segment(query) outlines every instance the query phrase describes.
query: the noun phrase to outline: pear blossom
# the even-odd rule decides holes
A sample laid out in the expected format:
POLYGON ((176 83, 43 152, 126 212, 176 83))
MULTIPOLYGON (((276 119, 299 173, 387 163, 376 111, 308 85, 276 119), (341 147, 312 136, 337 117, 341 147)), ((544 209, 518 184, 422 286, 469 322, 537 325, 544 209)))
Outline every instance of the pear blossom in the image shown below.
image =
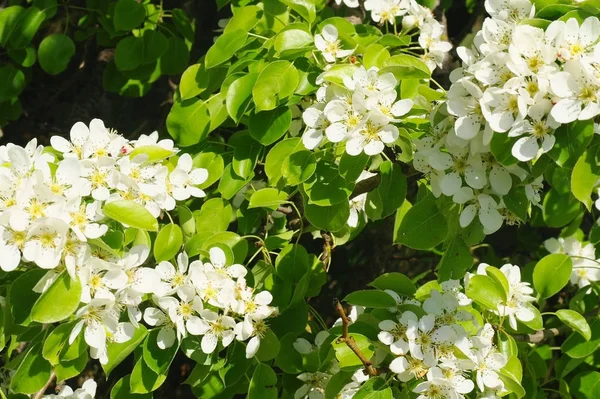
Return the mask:
POLYGON ((336 62, 336 58, 345 58, 352 54, 355 50, 345 50, 341 48, 341 43, 338 37, 338 29, 333 25, 329 24, 324 26, 320 34, 316 34, 314 38, 315 45, 318 50, 322 52, 322 54, 326 61, 331 63, 336 62))
POLYGON ((189 199, 191 196, 200 198, 205 196, 205 192, 196 186, 205 182, 208 178, 208 170, 201 168, 193 168, 191 155, 187 154, 182 154, 179 159, 176 167, 169 176, 169 183, 173 186, 172 193, 174 198, 179 201, 189 199))
POLYGON ((569 123, 578 119, 583 120, 591 119, 600 113, 600 81, 594 76, 592 72, 581 63, 575 60, 566 63, 563 68, 563 72, 558 72, 550 77, 550 81, 552 90, 559 99, 553 107, 551 111, 551 115, 558 123, 569 123))

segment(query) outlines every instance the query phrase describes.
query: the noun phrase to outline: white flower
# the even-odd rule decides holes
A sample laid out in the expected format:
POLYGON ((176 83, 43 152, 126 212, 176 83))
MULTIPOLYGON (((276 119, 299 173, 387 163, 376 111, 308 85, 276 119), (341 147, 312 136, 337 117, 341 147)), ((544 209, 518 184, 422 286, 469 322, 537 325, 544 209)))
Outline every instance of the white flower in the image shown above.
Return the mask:
POLYGON ((381 74, 380 75, 378 67, 372 67, 367 70, 362 65, 354 73, 352 77, 344 76, 343 80, 345 87, 353 91, 356 91, 367 97, 379 94, 381 92, 393 89, 397 86, 397 80, 392 73, 388 72, 381 74))
POLYGON ((405 0, 366 0, 364 4, 366 10, 371 12, 371 17, 374 22, 381 23, 387 22, 393 25, 396 17, 404 15, 409 11, 409 2, 405 0))
POLYGON ((568 61, 572 59, 579 59, 589 52, 593 52, 593 47, 597 42, 600 36, 600 22, 597 17, 587 17, 580 26, 576 18, 571 18, 566 21, 554 21, 547 27, 547 34, 554 45, 558 50, 558 57, 563 61, 568 61))
POLYGON ((159 331, 157 337, 157 346, 161 349, 171 348, 177 338, 176 330, 176 326, 166 314, 160 309, 152 307, 147 307, 144 311, 143 317, 145 322, 152 327, 159 327, 159 331))
POLYGON ((341 43, 338 37, 338 29, 333 25, 329 24, 324 26, 320 34, 315 34, 314 40, 316 48, 321 51, 326 61, 331 63, 335 62, 337 58, 344 58, 352 54, 354 50, 345 50, 341 48, 341 43))
POLYGON ((550 77, 550 81, 552 90, 559 98, 558 102, 554 105, 550 114, 558 123, 568 123, 578 120, 588 120, 600 114, 600 83, 598 79, 594 77, 591 71, 586 69, 583 64, 575 60, 566 63, 563 67, 563 71, 555 74, 550 77))
POLYGON ((192 287, 186 286, 180 288, 177 292, 178 298, 171 296, 162 297, 158 299, 158 303, 161 308, 166 310, 171 320, 176 327, 177 335, 179 340, 186 336, 188 332, 193 335, 197 335, 201 324, 199 317, 195 314, 201 314, 203 311, 203 303, 200 297, 196 295, 192 287))
POLYGON ((302 118, 307 127, 306 131, 302 134, 302 141, 305 147, 310 150, 314 149, 320 145, 324 138, 324 134, 325 130, 330 124, 323 112, 324 105, 320 103, 317 103, 306 109, 302 114, 302 118))
POLYGON ((501 20, 508 20, 515 23, 527 18, 532 18, 535 14, 535 6, 528 0, 486 0, 484 4, 486 10, 491 17, 501 20))
POLYGON ((179 201, 186 200, 191 196, 200 198, 205 196, 205 192, 196 186, 205 182, 208 178, 208 170, 201 168, 197 168, 193 169, 193 162, 191 156, 188 154, 183 154, 179 159, 176 168, 169 174, 169 181, 172 186, 172 194, 175 199, 179 201))
POLYGON ((9 227, 0 226, 0 252, 3 256, 0 256, 0 267, 3 271, 8 272, 15 270, 19 266, 21 259, 21 254, 27 242, 27 231, 17 231, 13 230, 9 227))
POLYGON ((76 318, 80 319, 71 332, 69 338, 69 346, 73 343, 83 329, 84 335, 84 340, 89 346, 102 351, 106 351, 107 330, 111 332, 116 331, 118 325, 118 321, 115 316, 114 312, 110 311, 110 306, 113 302, 106 299, 92 299, 90 303, 79 309, 76 314, 76 318))
POLYGON ((548 115, 552 106, 551 102, 546 99, 534 105, 529 109, 528 114, 529 118, 521 121, 515 124, 509 133, 509 137, 517 137, 523 135, 528 135, 518 139, 513 146, 511 151, 513 156, 521 161, 528 161, 535 158, 541 153, 546 153, 554 146, 555 138, 553 132, 560 124, 556 122, 551 113, 548 115))
POLYGON ((561 238, 552 238, 545 241, 543 246, 551 253, 563 253, 570 256, 573 264, 573 268, 570 280, 572 284, 576 284, 581 288, 589 285, 593 282, 600 281, 600 269, 596 260, 594 244, 590 243, 585 244, 573 237, 561 238))
POLYGON ((52 269, 58 266, 61 260, 63 250, 67 237, 68 227, 61 219, 53 218, 42 218, 33 222, 27 234, 27 241, 24 246, 23 251, 23 258, 27 261, 36 263, 40 267, 46 269, 52 269))
MULTIPOLYGON (((363 193, 349 200, 350 214, 348 218, 347 223, 350 227, 356 228, 358 226, 359 218, 360 213, 364 212, 366 201, 367 193, 363 193)), ((363 169, 360 175, 356 182, 362 181, 376 175, 363 169)), ((366 222, 366 215, 364 215, 365 220, 366 222)))
POLYGON ((378 335, 379 340, 384 344, 389 346, 392 353, 396 355, 406 355, 409 351, 409 346, 407 334, 408 326, 411 321, 416 323, 418 320, 417 316, 412 312, 408 311, 402 314, 398 319, 399 322, 395 322, 391 320, 385 320, 380 322, 378 326, 382 330, 378 335))
POLYGON ((203 335, 201 342, 201 348, 204 353, 209 354, 213 353, 216 348, 220 340, 225 348, 232 342, 235 337, 234 330, 236 326, 235 320, 231 316, 221 315, 205 308, 200 314, 200 318, 193 319, 193 324, 188 325, 188 329, 192 335, 203 335))
POLYGON ((346 143, 346 152, 350 155, 358 155, 363 152, 368 155, 375 155, 380 153, 384 150, 385 144, 392 144, 399 136, 399 132, 397 127, 388 123, 387 117, 381 115, 371 114, 363 126, 351 134, 346 143))
POLYGON ((335 2, 337 5, 341 5, 342 3, 343 2, 347 7, 352 8, 357 8, 359 7, 359 3, 358 0, 335 0, 335 2))
POLYGON ((471 201, 472 203, 464 207, 460 215, 459 221, 460 225, 464 228, 470 225, 476 215, 478 215, 480 221, 484 228, 485 234, 491 234, 496 231, 502 226, 503 220, 502 216, 499 211, 499 205, 489 194, 478 194, 476 197, 473 193, 473 190, 467 187, 464 187, 454 195, 453 200, 457 203, 464 203, 471 201))
POLYGON ((507 361, 506 357, 500 353, 499 354, 493 346, 485 346, 472 352, 471 359, 475 364, 476 376, 476 383, 479 389, 483 392, 486 387, 497 390, 502 390, 503 384, 498 375, 498 371, 506 365, 507 361))

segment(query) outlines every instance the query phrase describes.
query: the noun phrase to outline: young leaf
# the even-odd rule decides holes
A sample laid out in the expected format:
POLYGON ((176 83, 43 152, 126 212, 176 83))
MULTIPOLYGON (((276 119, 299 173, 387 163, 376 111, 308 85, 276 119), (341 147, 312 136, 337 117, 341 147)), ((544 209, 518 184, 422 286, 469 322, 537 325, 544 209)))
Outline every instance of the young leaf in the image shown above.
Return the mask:
POLYGON ((58 322, 66 319, 75 313, 79 305, 82 291, 82 286, 79 280, 73 280, 65 269, 35 303, 31 311, 31 317, 33 321, 46 324, 58 322))
POLYGON ((556 312, 556 316, 564 323, 575 331, 577 331, 584 338, 588 341, 591 339, 591 330, 589 325, 586 319, 582 315, 575 311, 568 309, 561 309, 556 312))
POLYGON ((155 260, 158 262, 169 260, 175 257, 180 250, 183 243, 183 235, 181 229, 178 225, 172 223, 163 227, 158 234, 153 248, 155 260))
POLYGON ((288 196, 287 192, 280 191, 274 188, 265 188, 259 190, 252 194, 248 207, 248 209, 256 208, 261 207, 276 210, 281 204, 287 200, 288 196))
POLYGON ((105 215, 121 223, 129 226, 151 231, 158 231, 158 223, 156 219, 146 208, 139 204, 132 201, 122 200, 118 200, 104 205, 103 211, 105 215))
POLYGON ((550 297, 559 292, 569 281, 573 267, 572 259, 567 255, 563 254, 550 254, 541 259, 535 266, 533 274, 533 284, 542 299, 550 297))
POLYGON ((491 277, 482 275, 475 275, 469 280, 469 284, 466 288, 466 295, 485 308, 492 310, 497 310, 497 305, 504 301, 506 297, 506 292, 503 292, 499 284, 496 283, 491 277))
POLYGON ((243 47, 246 42, 248 35, 247 31, 240 29, 230 31, 219 36, 213 46, 208 51, 205 58, 205 63, 207 70, 227 61, 232 58, 235 53, 243 47))

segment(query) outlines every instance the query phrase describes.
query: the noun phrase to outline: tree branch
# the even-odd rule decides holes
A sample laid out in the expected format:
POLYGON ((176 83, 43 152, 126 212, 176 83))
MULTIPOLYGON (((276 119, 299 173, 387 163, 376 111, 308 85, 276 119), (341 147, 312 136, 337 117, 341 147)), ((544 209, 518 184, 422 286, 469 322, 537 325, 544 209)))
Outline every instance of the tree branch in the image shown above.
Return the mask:
POLYGON ((364 369, 365 374, 372 376, 376 376, 381 373, 373 366, 371 361, 368 359, 366 357, 358 347, 352 336, 349 336, 348 331, 350 320, 347 316, 342 305, 338 299, 334 299, 334 305, 336 309, 340 315, 342 322, 342 336, 337 339, 337 343, 345 343, 361 361, 364 365, 364 369))
POLYGON ((41 399, 44 395, 44 394, 53 383, 56 378, 56 375, 54 371, 52 371, 50 376, 47 382, 44 386, 44 387, 39 390, 32 398, 33 399, 41 399))
POLYGON ((517 341, 527 342, 532 343, 541 343, 547 340, 563 334, 569 330, 568 326, 565 325, 558 328, 553 328, 542 330, 537 331, 532 334, 515 334, 511 336, 517 341))

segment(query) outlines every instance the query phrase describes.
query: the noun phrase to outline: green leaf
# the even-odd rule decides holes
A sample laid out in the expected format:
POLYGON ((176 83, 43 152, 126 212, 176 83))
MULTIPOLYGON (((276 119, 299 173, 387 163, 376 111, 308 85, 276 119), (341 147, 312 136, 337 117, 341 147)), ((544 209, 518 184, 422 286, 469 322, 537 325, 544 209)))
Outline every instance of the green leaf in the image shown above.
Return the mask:
POLYGON ((292 282, 297 282, 306 274, 309 269, 309 263, 308 254, 306 250, 303 246, 295 244, 289 244, 281 250, 276 259, 275 266, 276 274, 284 280, 292 282))
POLYGON ((497 310, 497 305, 503 302, 506 297, 506 293, 502 291, 501 287, 489 276, 481 275, 474 275, 469 281, 469 283, 466 288, 466 295, 480 305, 491 310, 497 310))
POLYGON ((548 298, 559 292, 569 281, 573 267, 573 263, 570 256, 564 254, 550 254, 541 259, 536 265, 533 272, 533 284, 542 299, 548 298))
POLYGON ((27 47, 33 39, 39 28, 44 21, 46 16, 44 12, 34 6, 23 8, 19 6, 14 6, 3 9, 0 13, 0 45, 5 48, 20 49, 27 47))
POLYGON ((530 205, 530 201, 527 197, 525 189, 523 186, 517 186, 513 187, 507 195, 503 196, 503 199, 508 209, 523 221, 527 221, 528 210, 530 205))
POLYGON ((167 377, 167 373, 161 374, 155 373, 146 363, 141 356, 133 368, 129 383, 130 393, 141 394, 149 393, 159 388, 165 381, 167 377))
POLYGON ((507 390, 512 391, 516 395, 517 399, 524 397, 526 393, 520 382, 522 378, 522 367, 520 362, 518 358, 514 355, 509 357, 506 366, 500 371, 499 376, 505 386, 507 390))
POLYGON ((185 41, 178 37, 173 36, 168 38, 168 49, 160 58, 160 69, 162 74, 167 75, 176 75, 185 71, 189 63, 190 57, 190 51, 185 41))
POLYGON ((115 6, 113 22, 115 30, 129 31, 137 27, 144 22, 146 15, 144 6, 140 3, 134 0, 118 0, 115 6))
POLYGON ((247 31, 241 29, 237 29, 223 34, 217 38, 216 42, 211 46, 206 55, 205 60, 206 69, 209 69, 221 64, 231 59, 235 53, 243 47, 246 42, 248 35, 247 31))
POLYGON ((197 187, 204 189, 209 187, 221 178, 224 170, 224 161, 223 157, 219 154, 215 152, 209 151, 198 153, 194 158, 193 163, 194 168, 202 168, 207 169, 208 173, 208 179, 197 187))
POLYGON ((111 371, 136 349, 148 334, 148 330, 141 324, 135 331, 133 337, 128 341, 121 343, 116 343, 112 342, 107 344, 107 351, 108 363, 103 365, 102 366, 107 376, 110 375, 111 371))
POLYGON ((148 145, 135 148, 130 154, 129 156, 132 160, 139 155, 144 155, 148 157, 146 162, 154 162, 162 160, 167 158, 174 154, 172 150, 165 149, 159 146, 148 145))
POLYGON ((280 60, 268 64, 261 72, 253 88, 252 93, 257 112, 275 109, 279 102, 286 99, 293 94, 299 82, 299 75, 297 69, 289 61, 280 60))
POLYGON ((391 290, 401 295, 411 297, 415 294, 416 288, 413 282, 405 275, 401 273, 395 272, 386 273, 379 276, 373 281, 369 285, 374 287, 380 290, 391 290))
POLYGON ((48 271, 41 269, 33 269, 21 275, 14 280, 10 286, 8 298, 8 306, 12 315, 15 324, 29 325, 31 321, 31 309, 41 294, 32 291, 35 286, 48 271))
POLYGON ((399 165, 392 164, 392 161, 385 161, 380 166, 380 171, 381 181, 378 187, 368 193, 366 198, 365 209, 368 216, 373 220, 377 220, 382 219, 394 213, 402 204, 406 196, 407 186, 407 181, 399 165))
POLYGON ((589 325, 585 318, 582 315, 575 311, 567 309, 560 309, 555 313, 558 318, 564 323, 572 329, 580 334, 584 338, 588 341, 591 339, 591 330, 589 325))
POLYGON ((155 260, 158 262, 170 260, 175 257, 180 250, 183 243, 183 234, 181 228, 177 225, 173 223, 166 225, 161 229, 156 238, 153 249, 155 260))
POLYGON ((247 399, 277 399, 278 395, 277 380, 277 375, 267 364, 259 363, 255 369, 249 385, 247 399))
POLYGON ((574 198, 570 191, 566 193, 562 193, 553 187, 545 194, 543 202, 543 218, 546 224, 550 227, 563 227, 572 221, 579 213, 581 209, 581 203, 574 198))
POLYGON ((316 20, 316 9, 314 1, 310 0, 280 0, 285 4, 304 18, 307 22, 312 23, 316 20))
POLYGON ((390 58, 390 54, 388 50, 384 46, 380 44, 371 44, 367 49, 363 57, 363 62, 364 66, 368 69, 372 67, 382 68, 383 64, 386 60, 390 58))
POLYGON ((38 50, 38 58, 40 65, 45 72, 51 75, 56 75, 64 71, 67 67, 71 59, 75 53, 75 45, 71 38, 61 33, 56 33, 44 38, 40 44, 38 50))
POLYGON ((434 247, 443 241, 447 234, 448 229, 446 220, 437 207, 436 203, 430 199, 426 199, 417 203, 408 210, 404 215, 398 228, 395 242, 403 244, 415 249, 428 249, 434 247))
POLYGON ((59 364, 59 355, 65 344, 67 344, 69 336, 75 323, 71 321, 71 323, 60 324, 47 336, 42 349, 42 356, 53 365, 59 364))
POLYGON ((259 6, 255 5, 250 5, 243 7, 232 7, 233 15, 224 29, 225 34, 231 31, 241 29, 248 32, 258 23, 263 14, 263 10, 259 6))
MULTIPOLYGON (((362 366, 362 363, 360 359, 344 342, 338 342, 336 340, 332 342, 333 349, 334 347, 336 357, 339 363, 340 368, 345 369, 343 368, 358 366, 362 366)), ((349 338, 353 339, 356 346, 368 360, 374 353, 374 347, 368 338, 363 335, 355 333, 349 333, 349 338)))
POLYGON ((492 266, 486 266, 485 271, 486 275, 490 277, 497 285, 501 290, 503 294, 503 303, 508 299, 509 291, 510 293, 510 288, 508 280, 504 273, 497 268, 492 266))
POLYGON ((392 72, 398 80, 409 79, 426 79, 430 77, 430 71, 426 64, 418 58, 410 55, 402 54, 398 54, 389 58, 383 62, 383 67, 380 72, 381 73, 392 72))
POLYGON ((280 54, 280 57, 285 58, 296 55, 300 52, 307 51, 309 46, 313 45, 313 36, 309 33, 301 29, 289 29, 279 33, 275 38, 273 46, 276 52, 280 54))
POLYGON ((276 357, 280 350, 280 343, 278 338, 269 327, 261 338, 261 344, 257 353, 256 352, 256 357, 259 361, 264 362, 270 361, 276 357))
POLYGON ((130 381, 131 375, 127 375, 119 380, 117 382, 112 388, 110 394, 110 399, 152 399, 153 397, 152 393, 142 394, 135 394, 130 392, 130 381))
POLYGON ((149 64, 158 60, 168 49, 169 41, 160 31, 146 30, 142 37, 129 36, 119 41, 115 50, 115 64, 120 71, 130 71, 135 69, 142 65, 149 64))
POLYGON ((7 50, 8 55, 17 63, 23 67, 28 68, 34 65, 37 57, 36 49, 32 46, 28 46, 27 48, 14 50, 12 49, 7 50))
POLYGON ((48 20, 54 17, 56 14, 58 6, 57 5, 57 0, 33 0, 32 4, 42 11, 45 15, 45 19, 48 20))
POLYGON ((353 399, 392 399, 393 397, 392 389, 390 387, 383 378, 379 377, 375 377, 377 378, 372 378, 365 382, 358 391, 354 394, 353 399))
POLYGON ((249 105, 252 98, 252 89, 254 86, 258 77, 258 73, 252 73, 245 75, 231 83, 227 91, 226 98, 226 107, 229 115, 237 124, 248 108, 249 105))
POLYGON ((572 380, 570 386, 570 393, 577 399, 594 399, 600 397, 600 373, 596 371, 585 371, 576 375, 572 380))
POLYGON ((39 342, 30 348, 25 357, 12 377, 10 383, 10 389, 16 393, 33 394, 38 392, 42 388, 43 388, 50 377, 51 370, 51 366, 49 362, 42 357, 42 344, 39 342))
POLYGON ((308 204, 305 199, 304 206, 305 216, 312 225, 317 228, 323 230, 334 232, 341 230, 346 224, 350 214, 349 202, 345 201, 329 206, 320 206, 312 204, 308 204))
POLYGON ((363 306, 373 308, 387 308, 396 306, 396 302, 394 298, 389 294, 383 291, 373 290, 359 290, 351 293, 345 297, 343 301, 356 306, 363 306))
POLYGON ((170 111, 167 117, 167 129, 169 133, 178 144, 185 147, 196 144, 204 140, 209 132, 211 119, 208 108, 205 102, 197 98, 192 98, 184 101, 176 101, 170 111))
POLYGON ((282 176, 282 170, 281 166, 287 157, 291 155, 292 153, 304 150, 305 148, 302 143, 300 138, 289 138, 281 141, 274 145, 268 153, 265 160, 265 172, 269 180, 269 184, 272 186, 277 186, 282 176))
POLYGON ((283 106, 272 110, 259 112, 250 114, 248 127, 251 136, 265 146, 272 144, 282 137, 288 130, 292 121, 292 114, 290 108, 283 106))
POLYGON ((233 171, 232 164, 228 164, 224 169, 223 174, 220 181, 219 180, 218 189, 224 199, 228 200, 232 198, 254 177, 253 172, 249 177, 245 178, 240 177, 233 171))
POLYGON ((25 77, 24 73, 20 70, 9 64, 4 66, 0 67, 0 101, 7 100, 19 95, 22 91, 25 86, 25 77))
POLYGON ((349 183, 339 174, 337 165, 335 163, 326 161, 319 161, 316 167, 316 170, 309 180, 303 183, 303 187, 309 198, 309 203, 321 206, 328 206, 347 201, 353 189, 353 184, 349 183))
POLYGON ((104 204, 103 213, 107 216, 125 225, 150 231, 158 231, 158 222, 146 208, 139 204, 132 201, 121 200, 120 200, 104 204))
POLYGON ((69 379, 81 374, 84 370, 89 360, 89 356, 87 352, 84 351, 79 357, 75 359, 70 361, 60 362, 54 369, 57 377, 57 381, 61 381, 69 379))
POLYGON ((76 337, 72 344, 67 345, 69 346, 64 346, 59 356, 60 362, 67 362, 72 361, 78 358, 83 354, 87 353, 89 347, 85 340, 84 333, 80 332, 76 337))
POLYGON ((339 371, 335 374, 334 374, 328 382, 325 391, 325 399, 337 399, 339 394, 344 387, 351 381, 352 377, 352 373, 347 371, 339 371))
POLYGON ((153 329, 147 336, 143 345, 143 360, 151 370, 158 374, 166 374, 179 348, 179 343, 173 345, 169 348, 164 349, 158 348, 157 339, 160 329, 153 329))
POLYGON ((592 119, 585 121, 576 121, 568 124, 564 124, 557 128, 554 134, 556 138, 556 142, 549 154, 557 165, 570 169, 574 166, 577 161, 584 152, 594 137, 594 124, 592 119))
POLYGON ((288 185, 293 186, 297 185, 309 179, 314 174, 317 167, 317 162, 315 156, 311 151, 303 150, 291 154, 286 158, 281 166, 281 171, 286 180, 288 185))
POLYGON ((355 182, 360 176, 368 162, 370 157, 363 152, 356 156, 352 156, 344 152, 341 157, 339 163, 338 168, 339 174, 343 176, 348 182, 355 182))
POLYGON ((276 210, 281 204, 287 200, 288 196, 287 192, 280 191, 274 188, 265 188, 259 190, 252 194, 249 202, 248 209, 256 208, 261 207, 276 210))
POLYGON ((440 274, 439 278, 441 282, 452 279, 459 279, 463 278, 465 274, 473 266, 473 258, 468 247, 462 238, 458 237, 455 237, 450 240, 438 265, 438 269, 440 274))
POLYGON ((588 149, 577 161, 573 169, 571 177, 571 190, 574 196, 584 204, 589 212, 591 209, 592 201, 591 196, 597 182, 600 178, 600 170, 598 156, 598 150, 600 147, 595 146, 588 149))
POLYGON ((591 334, 591 338, 588 340, 580 334, 576 332, 571 333, 561 346, 562 352, 575 359, 581 359, 585 358, 596 351, 597 348, 600 347, 600 319, 594 319, 590 324, 591 334))
POLYGON ((73 280, 65 269, 35 303, 31 311, 31 316, 32 320, 40 323, 47 324, 58 322, 66 319, 75 313, 79 305, 82 291, 82 286, 79 280, 73 280))

